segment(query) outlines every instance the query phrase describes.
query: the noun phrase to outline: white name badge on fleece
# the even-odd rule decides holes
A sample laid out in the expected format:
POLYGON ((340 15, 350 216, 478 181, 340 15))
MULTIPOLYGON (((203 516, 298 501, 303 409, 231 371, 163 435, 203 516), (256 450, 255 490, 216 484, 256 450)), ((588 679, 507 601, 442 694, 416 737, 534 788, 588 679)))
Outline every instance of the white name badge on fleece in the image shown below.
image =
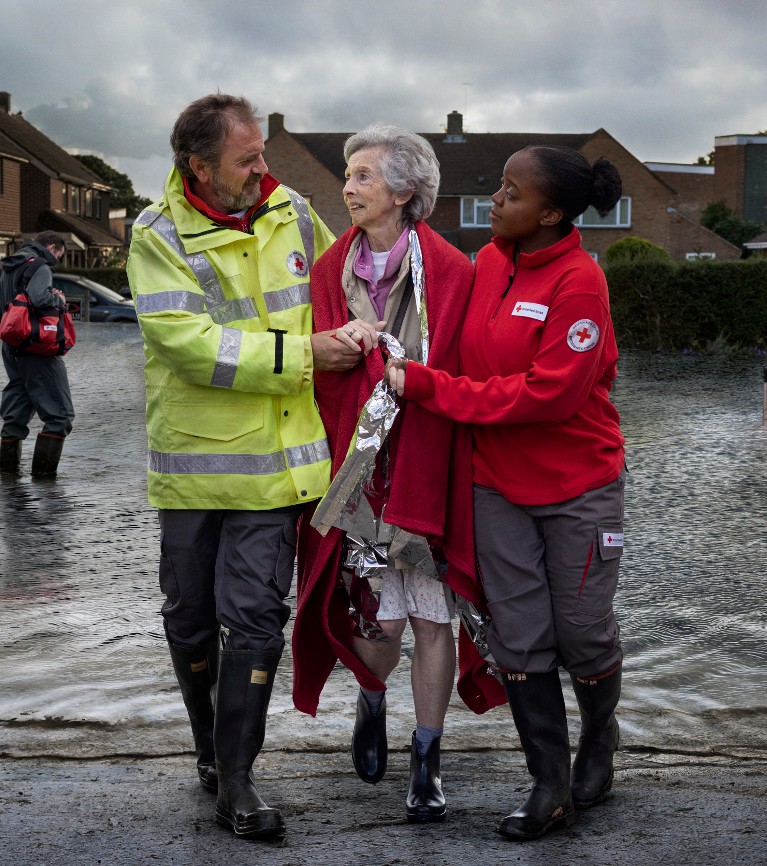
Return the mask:
POLYGON ((531 318, 540 321, 545 321, 549 307, 545 305, 529 302, 517 301, 511 315, 531 318))

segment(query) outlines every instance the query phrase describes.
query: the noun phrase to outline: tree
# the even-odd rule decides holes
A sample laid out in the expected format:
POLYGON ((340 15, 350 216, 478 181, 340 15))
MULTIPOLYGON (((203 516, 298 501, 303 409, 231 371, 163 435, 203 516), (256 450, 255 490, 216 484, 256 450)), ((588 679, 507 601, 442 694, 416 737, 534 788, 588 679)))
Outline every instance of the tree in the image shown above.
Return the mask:
POLYGON ((735 216, 734 212, 722 200, 709 203, 702 212, 700 221, 701 225, 734 244, 738 246, 742 246, 767 228, 763 223, 741 219, 735 216))
POLYGON ((151 203, 151 199, 137 195, 129 177, 110 166, 99 157, 91 154, 77 154, 76 158, 99 177, 107 184, 113 188, 110 198, 110 205, 118 208, 125 207, 127 217, 135 217, 145 207, 151 203))

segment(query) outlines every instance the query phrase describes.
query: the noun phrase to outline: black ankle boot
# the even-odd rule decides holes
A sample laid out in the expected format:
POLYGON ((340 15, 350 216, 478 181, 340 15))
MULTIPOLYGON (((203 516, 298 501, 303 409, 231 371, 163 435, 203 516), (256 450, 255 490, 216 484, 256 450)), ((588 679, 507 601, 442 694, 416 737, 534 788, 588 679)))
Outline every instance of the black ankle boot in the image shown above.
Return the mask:
POLYGON ((31 474, 35 478, 55 477, 63 448, 65 436, 45 433, 40 432, 37 437, 32 461, 31 474))
POLYGON ((384 695, 377 713, 373 715, 364 694, 360 691, 358 696, 356 716, 351 748, 353 763, 357 774, 363 781, 374 784, 381 780, 386 772, 388 755, 388 745, 386 729, 386 699, 384 695))
POLYGON ((418 751, 415 731, 412 736, 410 770, 410 785, 406 803, 407 822, 431 822, 444 820, 446 813, 446 802, 441 786, 440 763, 440 736, 433 740, 425 756, 421 757, 418 751))
POLYGON ((619 726, 614 714, 621 693, 621 668, 609 675, 599 679, 571 678, 580 711, 582 726, 577 753, 573 764, 571 788, 575 807, 579 809, 587 809, 604 801, 612 786, 614 773, 613 766, 613 756, 619 741, 619 726))
POLYGON ((20 464, 22 449, 22 440, 13 438, 3 438, 0 444, 0 472, 14 473, 18 473, 20 464))
POLYGON ((215 816, 218 823, 229 827, 238 836, 246 838, 269 838, 285 835, 285 826, 281 813, 265 803, 257 791, 251 769, 264 741, 267 711, 280 654, 249 650, 231 650, 224 648, 220 660, 214 738, 218 779, 218 793, 215 816))
POLYGON ((515 723, 525 755, 528 769, 533 778, 533 788, 527 801, 517 810, 502 820, 497 832, 508 838, 518 840, 538 839, 556 828, 569 826, 574 821, 574 810, 570 788, 570 751, 565 708, 558 670, 543 674, 504 674, 504 683, 515 723))
POLYGON ((216 793, 218 788, 213 737, 215 694, 219 663, 219 632, 217 631, 200 647, 189 648, 177 646, 168 639, 170 655, 190 721, 195 744, 198 776, 202 787, 209 792, 216 793))

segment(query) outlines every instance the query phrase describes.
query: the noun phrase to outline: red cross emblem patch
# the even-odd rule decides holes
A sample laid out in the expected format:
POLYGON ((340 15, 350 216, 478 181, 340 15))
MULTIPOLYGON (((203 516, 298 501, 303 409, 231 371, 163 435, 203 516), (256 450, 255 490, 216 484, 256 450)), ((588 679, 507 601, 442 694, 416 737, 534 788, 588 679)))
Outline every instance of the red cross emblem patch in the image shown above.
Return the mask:
POLYGON ((296 276, 305 277, 309 272, 309 268, 308 261, 305 255, 301 252, 294 250, 287 257, 286 264, 289 271, 296 276))
POLYGON ((594 348, 599 341, 600 333, 598 326, 592 320, 582 319, 575 322, 570 328, 567 335, 567 344, 573 351, 580 352, 585 352, 594 348))

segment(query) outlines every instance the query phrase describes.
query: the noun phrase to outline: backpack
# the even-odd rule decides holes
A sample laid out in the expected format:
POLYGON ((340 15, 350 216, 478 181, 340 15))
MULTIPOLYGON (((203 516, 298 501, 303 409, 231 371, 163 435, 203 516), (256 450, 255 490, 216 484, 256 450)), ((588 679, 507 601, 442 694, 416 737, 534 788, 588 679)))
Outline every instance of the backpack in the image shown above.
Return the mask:
POLYGON ((0 322, 0 339, 14 349, 16 353, 49 356, 65 355, 76 343, 76 333, 71 315, 66 309, 55 306, 34 308, 25 290, 25 286, 36 272, 46 261, 41 257, 36 256, 30 258, 17 279, 18 292, 13 300, 8 304, 0 322))

